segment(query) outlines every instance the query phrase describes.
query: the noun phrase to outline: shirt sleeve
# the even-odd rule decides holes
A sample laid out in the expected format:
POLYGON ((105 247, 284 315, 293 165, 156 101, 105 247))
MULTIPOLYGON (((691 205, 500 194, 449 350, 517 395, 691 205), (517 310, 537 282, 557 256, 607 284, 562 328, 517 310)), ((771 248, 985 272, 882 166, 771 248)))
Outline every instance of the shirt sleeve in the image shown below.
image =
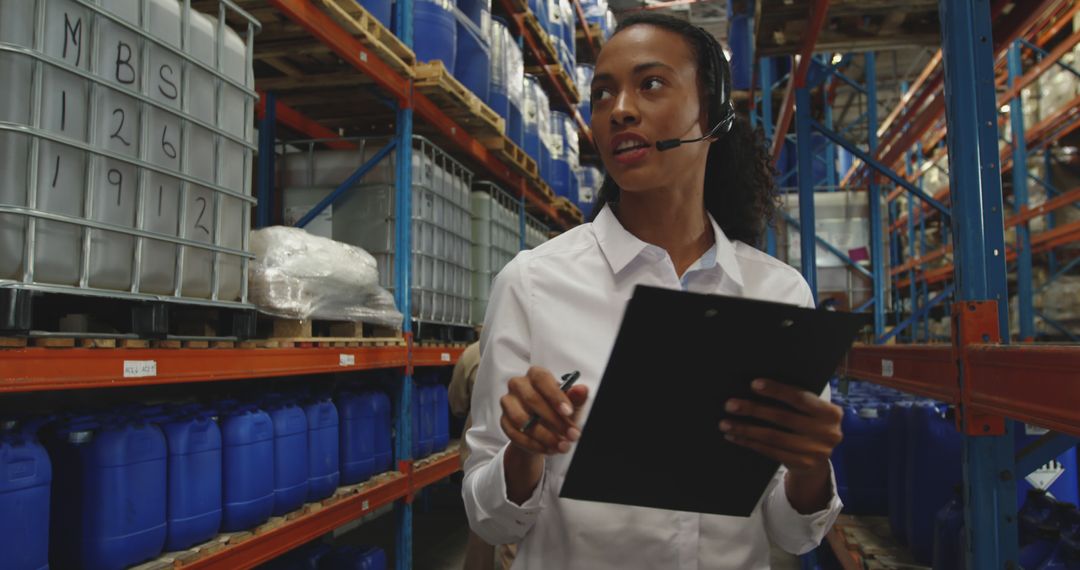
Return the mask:
MULTIPOLYGON (((781 466, 766 492, 763 507, 764 519, 767 533, 771 542, 788 553, 801 555, 811 551, 820 544, 842 510, 843 505, 838 495, 834 471, 830 462, 830 488, 831 497, 826 507, 818 512, 807 514, 799 513, 791 504, 786 494, 786 487, 784 483, 788 470, 781 466)), ((804 299, 800 305, 811 309, 815 306, 813 295, 804 280, 802 284, 804 299)), ((828 402, 831 398, 831 388, 827 384, 820 397, 828 402)))
POLYGON ((830 473, 831 497, 826 508, 811 514, 801 514, 791 505, 786 493, 785 478, 787 474, 786 468, 781 467, 771 483, 764 500, 763 513, 767 535, 772 543, 789 553, 799 555, 812 551, 820 544, 842 510, 843 505, 836 492, 835 474, 830 463, 830 473))
POLYGON ((543 490, 547 479, 545 473, 530 498, 519 506, 508 499, 503 458, 510 441, 500 427, 501 410, 500 399, 506 392, 509 379, 527 373, 531 358, 531 337, 525 276, 522 270, 523 256, 519 255, 500 272, 493 285, 480 344, 481 361, 472 395, 472 426, 466 434, 466 443, 472 452, 464 465, 463 498, 471 529, 490 544, 519 543, 533 526, 543 506, 543 490))

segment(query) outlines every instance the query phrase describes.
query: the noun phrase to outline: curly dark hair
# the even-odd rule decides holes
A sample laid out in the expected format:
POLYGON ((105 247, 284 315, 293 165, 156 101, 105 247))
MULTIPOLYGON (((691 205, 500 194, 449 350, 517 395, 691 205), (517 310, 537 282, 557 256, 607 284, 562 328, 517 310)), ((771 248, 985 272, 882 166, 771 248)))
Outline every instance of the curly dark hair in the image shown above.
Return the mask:
MULTIPOLYGON (((711 144, 707 157, 704 199, 706 210, 712 215, 728 238, 742 241, 752 246, 759 247, 767 225, 771 225, 779 204, 775 181, 776 173, 761 130, 752 128, 745 117, 736 117, 729 131, 711 144)), ((645 12, 631 15, 620 22, 614 34, 635 25, 648 24, 678 33, 686 39, 697 60, 699 76, 706 97, 714 97, 720 90, 719 81, 708 59, 712 50, 722 55, 715 38, 703 30, 683 20, 661 14, 645 12)), ((620 189, 611 176, 606 174, 589 218, 593 221, 606 204, 618 202, 620 189)), ((707 108, 713 103, 705 100, 707 108)))

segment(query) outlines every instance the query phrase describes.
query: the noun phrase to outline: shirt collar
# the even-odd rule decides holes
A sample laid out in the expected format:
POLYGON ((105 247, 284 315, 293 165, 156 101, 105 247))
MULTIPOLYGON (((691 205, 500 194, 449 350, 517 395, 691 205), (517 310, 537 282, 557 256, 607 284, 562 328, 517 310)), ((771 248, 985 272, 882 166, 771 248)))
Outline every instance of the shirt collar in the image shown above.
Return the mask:
MULTIPOLYGON (((639 239, 624 228, 613 213, 609 205, 605 205, 592 224, 593 229, 603 254, 614 273, 618 274, 636 258, 644 253, 647 249, 655 247, 639 239)), ((713 231, 715 243, 706 255, 712 252, 715 256, 715 263, 703 263, 703 269, 713 265, 718 267, 739 286, 743 286, 743 278, 735 254, 735 246, 726 236, 713 217, 708 214, 713 231)))

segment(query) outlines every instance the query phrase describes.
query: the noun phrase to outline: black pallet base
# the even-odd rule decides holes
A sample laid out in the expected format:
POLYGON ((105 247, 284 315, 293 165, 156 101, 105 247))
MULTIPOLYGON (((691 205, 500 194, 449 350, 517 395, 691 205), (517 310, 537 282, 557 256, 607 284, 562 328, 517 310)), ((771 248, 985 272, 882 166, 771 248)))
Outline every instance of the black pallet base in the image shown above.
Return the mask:
POLYGON ((413 332, 413 337, 415 341, 426 341, 448 343, 471 343, 477 340, 476 328, 472 326, 464 326, 419 322, 414 320, 412 324, 413 332))
POLYGON ((73 294, 46 293, 15 288, 0 289, 0 335, 28 335, 32 330, 53 333, 90 333, 132 335, 148 339, 162 339, 169 336, 232 337, 241 340, 254 338, 256 330, 256 311, 252 309, 210 307, 171 302, 119 299, 73 294))

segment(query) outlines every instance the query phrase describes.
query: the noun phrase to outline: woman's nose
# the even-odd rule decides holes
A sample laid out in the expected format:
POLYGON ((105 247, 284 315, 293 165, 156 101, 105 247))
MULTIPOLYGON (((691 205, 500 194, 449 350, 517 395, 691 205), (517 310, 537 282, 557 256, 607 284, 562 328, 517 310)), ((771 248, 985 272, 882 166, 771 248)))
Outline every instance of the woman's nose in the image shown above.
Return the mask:
POLYGON ((624 91, 618 95, 614 103, 610 119, 613 124, 634 124, 638 122, 639 118, 639 114, 632 96, 624 91))

